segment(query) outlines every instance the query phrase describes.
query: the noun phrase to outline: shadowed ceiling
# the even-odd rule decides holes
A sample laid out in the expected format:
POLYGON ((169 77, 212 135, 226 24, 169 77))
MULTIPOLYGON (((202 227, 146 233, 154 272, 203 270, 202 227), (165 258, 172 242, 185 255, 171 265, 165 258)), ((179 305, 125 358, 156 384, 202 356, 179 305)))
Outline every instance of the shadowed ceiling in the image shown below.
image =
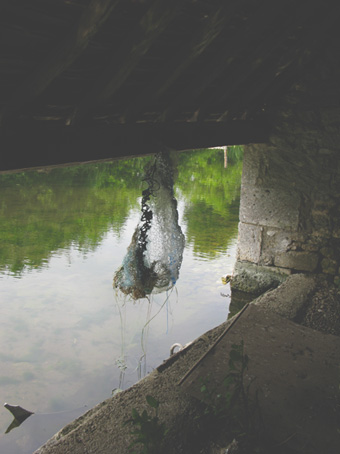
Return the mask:
POLYGON ((270 130, 270 119, 283 96, 326 48, 334 30, 338 29, 339 9, 337 3, 318 0, 83 0, 3 0, 0 4, 0 132, 1 153, 0 170, 29 166, 55 164, 153 152, 164 147, 179 149, 264 141, 270 130))

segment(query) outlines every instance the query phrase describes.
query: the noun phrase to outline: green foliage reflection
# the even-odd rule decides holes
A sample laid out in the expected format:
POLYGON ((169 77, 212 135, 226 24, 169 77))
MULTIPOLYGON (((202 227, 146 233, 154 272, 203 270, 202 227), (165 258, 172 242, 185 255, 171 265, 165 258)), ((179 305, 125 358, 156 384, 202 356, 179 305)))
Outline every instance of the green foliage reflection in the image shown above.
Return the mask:
POLYGON ((242 147, 228 147, 228 167, 224 169, 224 157, 223 150, 198 150, 179 154, 179 173, 177 181, 178 197, 183 196, 187 201, 184 215, 184 219, 187 226, 186 237, 187 243, 191 243, 196 254, 210 259, 220 252, 224 252, 237 233, 239 209, 243 151, 242 147))
POLYGON ((7 270, 16 275, 20 275, 25 268, 38 268, 47 262, 52 252, 75 245, 84 253, 94 249, 98 245, 105 234, 110 228, 119 233, 132 208, 138 208, 137 199, 141 191, 141 177, 146 159, 137 158, 131 160, 58 168, 42 172, 27 172, 0 176, 1 201, 0 206, 0 271, 7 270))
MULTIPOLYGON (((0 176, 0 272, 7 272, 20 276, 25 269, 39 268, 45 265, 54 251, 75 246, 84 253, 95 249, 99 244, 108 230, 112 229, 119 235, 132 209, 139 209, 138 199, 146 185, 142 180, 145 166, 152 157, 145 157, 111 162, 90 164, 46 170, 25 172, 0 176)), ((190 152, 174 153, 173 158, 177 161, 178 171, 176 186, 176 196, 185 200, 184 222, 187 227, 187 242, 193 246, 195 252, 210 259, 219 251, 225 250, 237 231, 240 184, 242 165, 242 147, 229 147, 228 152, 228 169, 223 168, 223 150, 198 150, 190 152)))

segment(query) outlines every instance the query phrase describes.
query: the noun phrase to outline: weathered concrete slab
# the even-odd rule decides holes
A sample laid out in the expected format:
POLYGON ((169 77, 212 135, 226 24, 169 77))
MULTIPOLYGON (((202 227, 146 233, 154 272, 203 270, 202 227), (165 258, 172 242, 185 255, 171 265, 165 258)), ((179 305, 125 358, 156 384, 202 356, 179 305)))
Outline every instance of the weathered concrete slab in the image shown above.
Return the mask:
POLYGON ((170 429, 165 443, 173 447, 173 452, 190 452, 185 448, 185 443, 193 444, 186 434, 190 433, 192 424, 194 419, 192 401, 184 398, 177 384, 178 380, 197 362, 202 355, 215 341, 230 322, 227 322, 200 336, 187 348, 173 355, 156 370, 130 388, 101 403, 76 420, 66 426, 56 434, 43 446, 37 450, 35 454, 126 454, 132 451, 129 446, 134 437, 130 434, 133 428, 126 426, 125 422, 131 418, 132 409, 136 407, 137 411, 150 410, 146 403, 145 396, 149 394, 160 402, 159 415, 160 419, 170 429))
POLYGON ((340 405, 338 388, 340 381, 340 337, 327 335, 296 324, 286 318, 294 318, 315 290, 316 281, 310 276, 292 275, 276 289, 260 297, 246 309, 244 314, 235 322, 237 316, 201 336, 188 347, 168 359, 146 378, 127 390, 107 400, 64 428, 35 453, 38 454, 124 454, 129 452, 129 445, 132 440, 130 428, 123 423, 130 418, 133 407, 140 411, 147 407, 145 397, 148 393, 160 402, 159 418, 170 429, 165 441, 170 453, 197 453, 201 449, 192 445, 201 441, 195 422, 199 411, 193 396, 200 396, 199 380, 208 370, 218 385, 226 372, 231 344, 244 340, 246 352, 250 359, 247 378, 256 377, 252 387, 253 392, 258 389, 262 412, 267 422, 266 430, 273 434, 274 438, 302 454, 338 454, 340 450, 340 405), (183 385, 178 386, 179 381, 184 377, 183 385))
POLYGON ((245 351, 250 358, 247 379, 256 378, 251 388, 254 394, 257 388, 260 406, 264 419, 266 429, 278 442, 285 442, 286 446, 301 452, 311 454, 315 453, 339 454, 340 448, 339 419, 340 415, 339 400, 339 384, 340 338, 332 335, 324 335, 316 331, 300 326, 257 305, 250 304, 236 321, 228 327, 216 343, 185 376, 181 383, 181 388, 191 395, 202 400, 201 379, 209 375, 216 392, 223 389, 222 381, 228 371, 229 354, 232 344, 240 344, 242 339, 245 344, 245 351))
POLYGON ((257 298, 254 302, 254 304, 261 306, 262 309, 269 311, 293 321, 296 321, 309 304, 310 295, 315 291, 318 281, 316 277, 312 275, 300 274, 295 274, 289 276, 280 286, 273 290, 267 292, 257 298))

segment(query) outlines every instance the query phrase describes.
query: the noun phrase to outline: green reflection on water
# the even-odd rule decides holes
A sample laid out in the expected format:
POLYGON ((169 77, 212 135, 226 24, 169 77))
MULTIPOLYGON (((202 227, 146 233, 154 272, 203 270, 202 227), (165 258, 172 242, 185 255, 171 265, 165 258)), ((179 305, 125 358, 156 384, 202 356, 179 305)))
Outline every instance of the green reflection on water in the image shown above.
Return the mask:
MULTIPOLYGON (((231 239, 234 244, 238 220, 238 204, 242 162, 242 153, 230 149, 228 169, 223 168, 223 150, 205 150, 173 154, 178 169, 175 190, 180 210, 180 224, 186 233, 187 243, 179 281, 169 303, 163 294, 155 295, 151 301, 145 299, 131 306, 112 294, 112 276, 125 252, 140 213, 140 197, 147 184, 142 181, 145 165, 152 157, 30 172, 0 176, 0 266, 2 314, 2 341, 0 387, 4 387, 4 399, 19 405, 24 398, 28 409, 51 412, 75 408, 85 403, 93 405, 106 398, 119 383, 121 375, 125 374, 125 387, 132 385, 139 375, 148 373, 169 354, 169 347, 175 342, 187 342, 226 318, 228 301, 220 296, 220 275, 232 266, 225 255, 231 239), (87 260, 78 259, 82 254, 89 255, 87 260), (5 274, 10 274, 21 279, 8 278, 5 274), (37 268, 41 273, 28 272, 37 268)), ((40 444, 46 441, 47 433, 43 425, 41 438, 28 424, 35 422, 33 418, 20 427, 23 432, 12 431, 10 435, 18 437, 18 443, 32 439, 40 444)), ((7 413, 0 416, 0 425, 4 432, 9 423, 7 413)), ((69 420, 63 419, 60 426, 51 425, 50 437, 69 420)), ((2 446, 0 441, 0 452, 17 453, 2 446)))
POLYGON ((198 255, 212 258, 222 251, 225 251, 230 242, 230 239, 235 237, 237 230, 238 223, 243 151, 242 147, 229 147, 228 154, 229 167, 224 168, 224 156, 222 150, 199 150, 181 154, 179 162, 179 172, 177 184, 182 193, 188 201, 184 215, 184 220, 187 226, 186 241, 193 244, 194 252, 198 255))
POLYGON ((131 209, 138 207, 137 200, 141 190, 141 177, 146 159, 139 158, 129 160, 53 169, 45 172, 27 172, 0 176, 1 203, 0 208, 0 270, 9 270, 12 274, 19 275, 26 268, 38 268, 46 264, 52 252, 75 244, 85 253, 96 248, 109 228, 119 233, 131 209))
MULTIPOLYGON (((40 268, 46 265, 52 253, 75 245, 85 254, 97 247, 108 230, 112 229, 119 235, 131 210, 140 208, 137 200, 146 184, 142 182, 144 167, 152 157, 144 157, 105 163, 90 164, 39 171, 32 171, 13 174, 0 175, 0 272, 20 276, 24 270, 40 268)), ((223 150, 201 150, 172 154, 178 166, 178 172, 176 185, 178 197, 184 197, 186 205, 183 219, 187 226, 187 242, 192 245, 197 254, 212 258, 220 251, 226 248, 237 229, 239 197, 242 166, 242 149, 238 147, 229 147, 229 168, 223 169, 223 150)))

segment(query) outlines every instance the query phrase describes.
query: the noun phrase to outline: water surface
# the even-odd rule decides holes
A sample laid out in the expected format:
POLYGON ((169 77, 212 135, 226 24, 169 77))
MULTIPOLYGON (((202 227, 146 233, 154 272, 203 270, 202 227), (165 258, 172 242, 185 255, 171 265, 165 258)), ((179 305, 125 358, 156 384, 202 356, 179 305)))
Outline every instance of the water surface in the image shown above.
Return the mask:
MULTIPOLYGON (((21 406, 37 413, 17 428, 0 438, 0 452, 19 454, 32 452, 65 424, 89 408, 110 396, 115 388, 125 389, 156 367, 168 356, 171 345, 176 342, 185 344, 227 319, 230 300, 228 286, 222 286, 221 277, 232 272, 236 248, 240 183, 242 163, 236 151, 231 151, 228 169, 223 168, 223 150, 202 150, 172 155, 178 171, 175 177, 175 195, 178 203, 179 223, 185 236, 185 246, 178 282, 168 291, 134 301, 116 291, 112 285, 114 273, 121 265, 134 231, 140 219, 140 202, 145 183, 142 179, 145 166, 153 157, 141 158, 0 176, 0 347, 0 390, 2 401, 21 406)), ((13 418, 4 407, 0 412, 0 430, 3 435, 13 418)))

